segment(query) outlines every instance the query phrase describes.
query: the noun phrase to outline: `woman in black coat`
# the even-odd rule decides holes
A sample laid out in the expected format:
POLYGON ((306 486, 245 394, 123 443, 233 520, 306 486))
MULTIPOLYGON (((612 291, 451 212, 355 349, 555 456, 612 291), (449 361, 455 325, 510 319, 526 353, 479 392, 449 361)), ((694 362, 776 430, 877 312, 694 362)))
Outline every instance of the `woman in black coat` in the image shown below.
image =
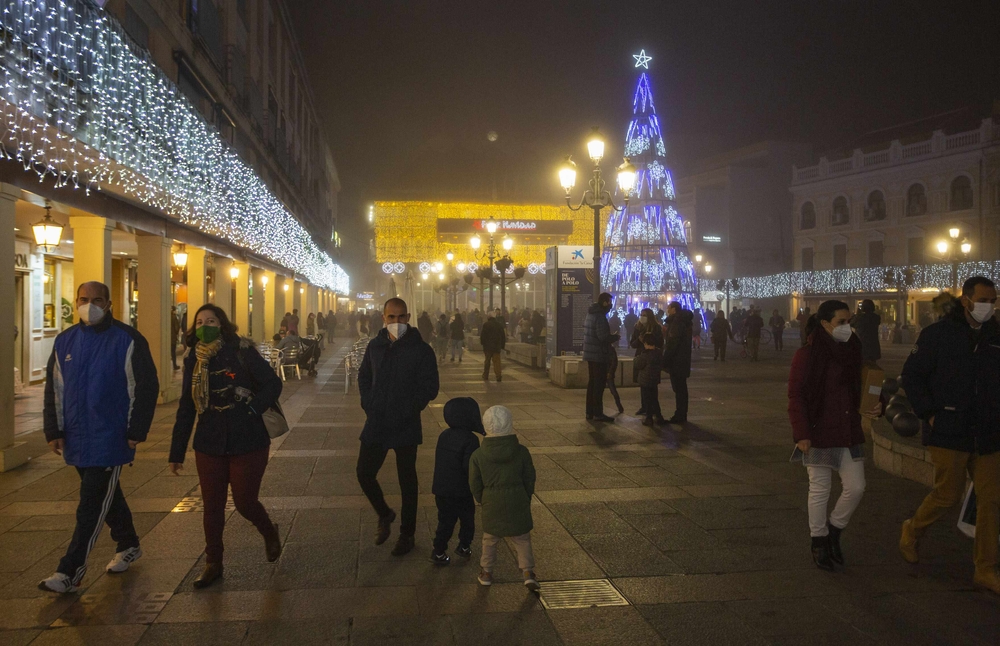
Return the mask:
MULTIPOLYGON (((646 334, 651 335, 652 343, 658 353, 662 353, 663 343, 662 329, 652 309, 646 308, 641 311, 638 321, 634 325, 629 344, 635 351, 635 358, 647 351, 643 339, 646 334)), ((640 369, 637 363, 633 361, 633 380, 638 382, 640 369)), ((642 405, 636 413, 637 416, 645 416, 647 412, 644 399, 642 405)))
POLYGON ((250 342, 243 342, 223 310, 211 304, 205 304, 196 313, 193 326, 187 334, 186 345, 191 348, 184 362, 182 392, 174 428, 169 460, 171 470, 176 476, 182 468, 192 429, 197 421, 193 446, 204 505, 204 528, 206 540, 206 568, 193 585, 197 588, 206 587, 222 576, 223 537, 227 491, 231 487, 236 510, 254 525, 264 538, 267 561, 274 562, 281 554, 281 543, 278 529, 259 500, 259 489, 268 462, 270 439, 262 417, 263 413, 276 404, 282 389, 282 382, 250 342))

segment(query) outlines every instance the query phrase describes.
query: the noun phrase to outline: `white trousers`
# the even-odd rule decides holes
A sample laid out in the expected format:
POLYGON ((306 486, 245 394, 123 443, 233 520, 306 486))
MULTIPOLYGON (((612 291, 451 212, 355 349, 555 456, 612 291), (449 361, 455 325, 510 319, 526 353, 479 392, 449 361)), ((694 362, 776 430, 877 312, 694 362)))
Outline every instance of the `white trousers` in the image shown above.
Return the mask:
MULTIPOLYGON (((535 569, 530 533, 507 538, 513 545, 517 554, 519 568, 525 572, 535 569)), ((488 572, 492 572, 497 556, 497 544, 505 539, 483 532, 482 545, 481 568, 488 572)))
MULTIPOLYGON (((846 527, 862 498, 866 484, 864 469, 864 461, 853 461, 848 448, 842 448, 843 453, 839 474, 843 486, 843 490, 833 510, 829 515, 829 523, 840 529, 846 527)), ((828 535, 828 518, 827 513, 832 485, 833 468, 827 467, 807 466, 809 481, 808 512, 810 532, 811 537, 820 537, 828 535)))

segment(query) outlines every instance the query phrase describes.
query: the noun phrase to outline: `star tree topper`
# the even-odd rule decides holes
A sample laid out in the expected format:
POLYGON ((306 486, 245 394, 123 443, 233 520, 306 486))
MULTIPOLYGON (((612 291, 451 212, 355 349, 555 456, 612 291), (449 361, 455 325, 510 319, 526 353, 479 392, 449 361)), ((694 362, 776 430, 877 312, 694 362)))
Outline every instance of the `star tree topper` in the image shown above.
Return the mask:
POLYGON ((648 70, 648 64, 652 57, 645 54, 644 48, 642 49, 638 55, 632 55, 636 62, 635 67, 637 68, 642 67, 648 70))

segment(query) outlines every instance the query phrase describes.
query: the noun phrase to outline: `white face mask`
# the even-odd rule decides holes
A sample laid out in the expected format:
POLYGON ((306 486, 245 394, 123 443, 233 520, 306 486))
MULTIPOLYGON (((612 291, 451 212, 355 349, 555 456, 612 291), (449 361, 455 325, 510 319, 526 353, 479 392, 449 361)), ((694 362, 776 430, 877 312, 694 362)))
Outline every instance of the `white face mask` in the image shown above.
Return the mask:
POLYGON ((837 342, 847 342, 850 338, 852 334, 851 324, 845 323, 834 327, 831 335, 837 342))
POLYGON ((81 304, 77 309, 77 312, 80 319, 85 325, 94 325, 102 321, 106 313, 106 311, 97 306, 92 303, 81 304))
POLYGON ((971 315, 977 322, 984 323, 994 316, 995 306, 991 303, 975 302, 977 303, 973 303, 973 308, 971 315))
POLYGON ((399 339, 406 332, 408 328, 408 324, 404 323, 389 323, 386 327, 390 336, 399 339))

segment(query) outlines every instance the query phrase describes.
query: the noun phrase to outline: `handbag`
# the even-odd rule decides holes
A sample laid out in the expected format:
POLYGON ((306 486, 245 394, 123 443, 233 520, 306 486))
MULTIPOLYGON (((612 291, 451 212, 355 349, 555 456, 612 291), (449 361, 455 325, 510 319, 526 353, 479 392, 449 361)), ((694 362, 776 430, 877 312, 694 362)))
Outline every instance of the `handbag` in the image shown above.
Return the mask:
MULTIPOLYGON (((275 439, 285 434, 289 431, 289 427, 279 402, 275 401, 275 403, 260 415, 262 419, 268 434, 271 439, 275 439)), ((247 372, 250 376, 254 392, 256 395, 257 387, 257 383, 252 373, 247 366, 243 354, 243 347, 237 353, 241 365, 247 372)))

